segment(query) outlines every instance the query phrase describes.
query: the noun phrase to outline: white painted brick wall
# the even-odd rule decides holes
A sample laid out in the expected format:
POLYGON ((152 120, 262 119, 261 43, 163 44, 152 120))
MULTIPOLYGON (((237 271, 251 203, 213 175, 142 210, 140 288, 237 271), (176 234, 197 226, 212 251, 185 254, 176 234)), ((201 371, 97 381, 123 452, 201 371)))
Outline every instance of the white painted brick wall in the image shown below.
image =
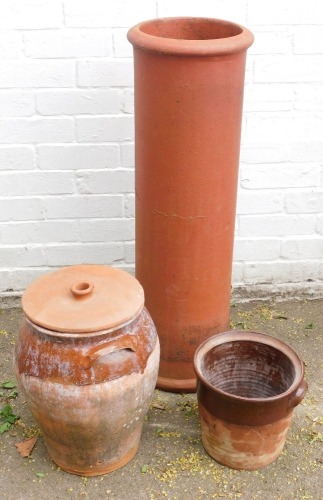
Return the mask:
POLYGON ((164 16, 209 16, 227 19, 244 24, 255 33, 255 42, 249 51, 247 66, 233 273, 234 285, 254 285, 317 282, 323 279, 323 4, 320 0, 273 0, 267 3, 256 0, 146 0, 120 0, 116 2, 102 0, 1 0, 0 13, 0 208, 0 293, 19 292, 40 275, 61 266, 80 263, 112 264, 132 271, 134 263, 134 154, 132 46, 126 40, 127 29, 139 21, 164 16))
MULTIPOLYGON (((120 154, 118 144, 74 144, 70 143, 65 145, 59 144, 42 144, 37 147, 38 155, 38 165, 40 169, 49 170, 83 170, 114 169, 120 167, 120 154)), ((11 152, 11 157, 14 155, 11 152)))
POLYGON ((128 58, 117 59, 117 58, 112 59, 83 61, 78 62, 77 67, 77 82, 80 87, 104 87, 108 86, 113 87, 125 87, 133 85, 133 72, 132 59, 128 58))
POLYGON ((50 30, 41 30, 29 31, 24 34, 24 50, 27 57, 44 59, 48 58, 68 58, 91 57, 104 56, 102 57, 111 56, 111 34, 109 29, 72 29, 50 30))
POLYGON ((76 139, 80 142, 120 142, 123 140, 133 140, 134 134, 133 120, 132 116, 125 116, 110 116, 82 117, 76 118, 76 139))
POLYGON ((116 89, 100 90, 84 90, 74 89, 72 90, 46 91, 40 91, 35 94, 36 105, 36 109, 39 114, 44 116, 87 114, 92 115, 96 115, 114 113, 118 113, 122 110, 123 100, 122 93, 116 89))
POLYGON ((46 60, 30 60, 26 58, 21 58, 18 60, 7 60, 1 63, 0 82, 0 88, 58 88, 73 87, 75 84, 75 61, 71 60, 54 60, 50 59, 46 60))

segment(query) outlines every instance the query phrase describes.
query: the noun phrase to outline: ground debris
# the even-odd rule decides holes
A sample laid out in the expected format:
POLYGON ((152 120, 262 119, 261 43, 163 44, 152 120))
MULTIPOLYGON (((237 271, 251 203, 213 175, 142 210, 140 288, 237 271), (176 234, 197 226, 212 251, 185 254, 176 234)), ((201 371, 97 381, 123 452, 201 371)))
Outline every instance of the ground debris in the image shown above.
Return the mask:
POLYGON ((166 410, 166 406, 162 405, 158 403, 153 402, 151 405, 151 408, 162 410, 166 411, 164 410, 166 410))
POLYGON ((37 441, 37 437, 35 436, 33 437, 18 443, 15 443, 15 447, 16 447, 20 455, 24 458, 30 456, 31 453, 37 441))

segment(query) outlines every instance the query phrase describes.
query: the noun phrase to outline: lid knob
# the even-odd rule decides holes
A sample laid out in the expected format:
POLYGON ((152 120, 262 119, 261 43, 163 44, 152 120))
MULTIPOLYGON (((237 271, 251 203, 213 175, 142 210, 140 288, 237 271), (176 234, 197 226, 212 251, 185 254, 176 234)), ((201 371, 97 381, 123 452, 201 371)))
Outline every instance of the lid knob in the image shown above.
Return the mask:
POLYGON ((77 296, 82 296, 90 294, 93 291, 94 285, 92 282, 84 281, 78 281, 71 286, 71 290, 74 295, 77 296))

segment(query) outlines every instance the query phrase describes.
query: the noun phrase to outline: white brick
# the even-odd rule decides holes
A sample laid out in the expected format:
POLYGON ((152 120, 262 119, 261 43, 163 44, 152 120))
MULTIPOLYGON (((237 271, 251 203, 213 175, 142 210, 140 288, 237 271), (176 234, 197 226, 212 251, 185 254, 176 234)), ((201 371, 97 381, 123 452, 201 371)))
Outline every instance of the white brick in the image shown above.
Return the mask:
POLYGON ((315 238, 309 238, 301 240, 298 238, 290 239, 282 243, 281 256, 284 258, 292 260, 318 259, 322 259, 323 255, 323 237, 318 236, 315 238))
POLYGON ((1 240, 3 244, 20 244, 37 243, 68 242, 79 241, 79 230, 77 222, 65 221, 41 221, 39 222, 33 222, 13 223, 3 224, 1 228, 0 227, 1 240))
POLYGON ((42 200, 39 198, 12 198, 12 197, 8 199, 0 199, 0 221, 21 221, 26 220, 26 221, 44 219, 42 204, 42 200))
POLYGON ((123 27, 118 29, 114 29, 112 34, 113 42, 113 52, 115 57, 119 57, 123 58, 124 57, 131 58, 133 54, 133 47, 128 40, 127 37, 128 28, 124 29, 123 27))
POLYGON ((288 157, 290 161, 295 162, 321 162, 323 155, 323 144, 322 140, 320 141, 312 141, 310 140, 306 142, 299 141, 296 143, 291 143, 289 146, 289 152, 288 157))
POLYGON ((230 3, 226 0, 199 0, 198 2, 195 0, 157 0, 158 10, 158 17, 190 16, 205 17, 212 17, 222 19, 227 19, 236 22, 245 23, 246 19, 246 1, 242 0, 230 0, 230 3))
POLYGON ((33 58, 61 58, 84 57, 107 56, 111 55, 111 35, 110 30, 104 29, 84 29, 80 30, 76 29, 63 29, 61 30, 42 30, 30 31, 24 34, 25 50, 26 55, 33 58))
POLYGON ((95 169, 116 168, 120 166, 119 152, 119 148, 117 144, 101 145, 97 144, 93 145, 74 144, 62 145, 53 144, 51 145, 42 145, 38 146, 38 154, 39 168, 47 170, 82 170, 95 169))
POLYGON ((135 262, 135 242, 128 242, 124 244, 124 259, 126 263, 130 264, 134 264, 135 262))
POLYGON ((284 143, 264 142, 264 141, 257 143, 251 141, 247 141, 249 142, 241 145, 241 153, 240 157, 241 163, 259 164, 264 163, 275 163, 284 162, 288 161, 288 145, 282 144, 284 143))
POLYGON ((128 219, 115 219, 111 220, 100 220, 80 221, 81 241, 88 242, 108 242, 112 243, 118 241, 125 241, 134 240, 135 235, 134 220, 128 219))
POLYGON ((273 236, 298 235, 309 235, 315 232, 315 217, 306 215, 284 215, 275 214, 267 215, 262 215, 240 216, 240 223, 239 232, 240 236, 248 237, 273 236))
MULTIPOLYGON (((248 284, 253 283, 280 282, 280 271, 281 263, 274 262, 270 263, 254 262, 247 262, 244 264, 243 277, 243 282, 248 284)), ((283 267, 283 272, 285 269, 284 262, 283 267)), ((286 281, 285 277, 283 281, 286 281)))
POLYGON ((295 101, 294 105, 295 109, 303 111, 311 111, 315 112, 319 111, 323 111, 323 85, 307 84, 299 84, 294 88, 295 101))
POLYGON ((274 260, 279 258, 280 252, 280 239, 263 239, 239 238, 239 237, 235 239, 234 250, 234 261, 246 261, 255 260, 259 261, 268 260, 274 260))
POLYGON ((292 57, 283 55, 269 55, 257 58, 255 62, 254 77, 255 82, 317 82, 322 81, 322 75, 323 55, 296 55, 292 57))
POLYGON ((320 140, 322 135, 321 132, 323 125, 323 117, 318 114, 309 114, 298 112, 291 113, 277 112, 275 113, 249 113, 247 117, 247 124, 245 132, 245 140, 249 142, 260 142, 264 141, 275 143, 283 142, 286 144, 290 139, 294 142, 301 141, 313 141, 320 140))
POLYGON ((309 279, 320 279, 318 275, 319 266, 319 262, 314 260, 312 261, 306 261, 302 260, 297 262, 278 261, 270 263, 260 262, 246 263, 244 267, 244 277, 246 283, 259 283, 263 282, 268 283, 276 283, 303 282, 309 279))
POLYGON ((99 114, 118 113, 121 109, 121 94, 117 89, 99 90, 76 90, 63 90, 55 91, 51 90, 36 93, 36 107, 39 114, 46 115, 58 115, 99 114))
POLYGON ((35 157, 34 148, 26 145, 27 146, 0 146, 0 170, 26 170, 35 168, 35 157))
POLYGON ((12 273, 11 273, 8 271, 4 271, 0 269, 0 293, 10 292, 14 291, 14 287, 13 287, 11 279, 12 273))
POLYGON ((130 140, 134 138, 134 121, 132 116, 110 116, 106 117, 76 117, 76 136, 78 142, 110 142, 130 140))
POLYGON ((6 61, 1 64, 0 81, 0 88, 34 88, 46 87, 50 88, 55 87, 73 87, 75 84, 75 64, 73 61, 61 60, 28 61, 22 60, 17 65, 17 61, 6 61))
POLYGON ((248 49, 248 54, 284 54, 292 52, 292 48, 293 36, 290 30, 285 26, 276 26, 270 29, 266 28, 262 29, 258 27, 252 30, 255 38, 253 45, 248 49))
POLYGON ((135 217, 135 195, 133 194, 129 194, 131 195, 127 195, 125 201, 125 216, 128 217, 135 217))
MULTIPOLYGON (((297 54, 308 54, 323 53, 323 35, 322 26, 295 26, 293 32, 294 30, 294 52, 297 54)), ((323 22, 323 17, 321 17, 321 22, 323 22)))
POLYGON ((240 283, 242 284, 244 280, 243 274, 244 270, 244 264, 239 262, 233 262, 232 267, 232 283, 236 284, 240 283))
POLYGON ((63 266, 79 264, 112 264, 123 259, 123 248, 122 244, 112 243, 93 244, 77 243, 73 244, 69 243, 68 245, 47 245, 45 249, 47 261, 47 265, 52 266, 63 266))
POLYGON ((306 192, 308 191, 290 192, 286 193, 286 211, 289 213, 314 213, 323 212, 323 191, 322 191, 306 192))
POLYGON ((76 176, 78 188, 81 194, 86 194, 117 193, 126 193, 134 191, 134 175, 133 171, 125 170, 115 170, 113 171, 101 171, 77 172, 76 176))
POLYGON ((261 84, 250 84, 245 87, 244 98, 244 112, 267 111, 285 111, 293 109, 293 102, 294 98, 293 87, 285 84, 261 84))
POLYGON ((19 143, 57 142, 68 142, 74 139, 74 124, 72 118, 40 118, 34 117, 32 118, 16 118, 0 119, 0 133, 1 141, 8 144, 19 143))
POLYGON ((74 191, 74 181, 73 177, 70 173, 60 172, 17 172, 13 173, 0 173, 0 196, 6 196, 10 193, 11 196, 21 196, 46 195, 73 193, 74 191))
POLYGON ((123 99, 124 97, 123 104, 123 112, 127 113, 134 114, 134 90, 132 89, 126 89, 123 94, 123 99))
POLYGON ((15 291, 24 291, 28 285, 29 285, 38 278, 43 275, 53 270, 54 269, 47 269, 46 267, 36 268, 30 268, 23 267, 19 268, 11 269, 7 272, 0 271, 0 292, 15 291))
POLYGON ((7 29, 15 29, 56 28, 61 26, 63 18, 62 3, 56 0, 49 1, 47 0, 30 0, 23 2, 20 0, 1 0, 1 6, 0 27, 7 29))
POLYGON ((51 197, 44 200, 44 206, 47 218, 51 219, 98 218, 121 217, 123 216, 123 199, 122 195, 115 195, 103 196, 79 196, 51 197))
POLYGON ((311 280, 311 281, 322 280, 323 278, 323 269, 322 260, 317 260, 313 259, 309 260, 303 260, 302 261, 288 262, 289 266, 290 264, 291 274, 290 281, 299 281, 303 282, 311 280))
POLYGON ((317 225, 316 229, 319 234, 323 235, 323 215, 319 215, 321 216, 318 216, 317 225))
POLYGON ((35 247, 26 245, 22 246, 2 246, 0 249, 0 267, 5 268, 11 267, 16 268, 17 266, 21 267, 30 266, 40 266, 45 264, 45 260, 43 248, 39 246, 35 247))
POLYGON ((249 84, 253 83, 254 67, 254 61, 257 56, 249 55, 246 60, 245 69, 245 79, 244 81, 245 85, 249 85, 249 84))
POLYGON ((267 190, 257 190, 249 191, 251 190, 240 189, 238 193, 237 207, 237 211, 236 211, 238 215, 255 214, 262 214, 279 213, 283 211, 284 207, 284 195, 283 191, 267 190))
POLYGON ((35 108, 34 97, 32 93, 27 91, 14 91, 0 90, 0 115, 4 117, 15 117, 15 116, 19 117, 32 116, 35 112, 35 108))
POLYGON ((123 167, 125 168, 134 167, 135 160, 134 155, 134 143, 132 142, 128 142, 130 143, 125 143, 121 144, 121 162, 123 167))
POLYGON ((321 24, 322 20, 321 11, 321 4, 320 0, 307 0, 305 3, 304 0, 271 0, 269 8, 264 8, 263 2, 256 0, 248 0, 248 15, 247 19, 249 24, 264 25, 282 25, 303 24, 321 24))
POLYGON ((235 218, 234 235, 234 237, 237 237, 239 234, 239 218, 240 218, 238 214, 235 218))
POLYGON ((108 26, 117 27, 127 27, 146 19, 150 19, 156 17, 156 9, 155 2, 151 0, 141 0, 134 5, 133 0, 118 0, 118 4, 112 1, 102 0, 68 0, 64 0, 65 23, 67 26, 78 27, 104 27, 108 26))
POLYGON ((77 82, 80 87, 129 87, 133 86, 133 63, 132 59, 117 59, 93 60, 87 61, 79 61, 77 68, 77 75, 78 73, 77 82))
MULTIPOLYGON (((23 42, 22 33, 13 31, 0 31, 0 59, 14 59, 20 57, 23 53, 23 42)), ((1 17, 0 22, 1 24, 1 17)))
POLYGON ((249 26, 256 25, 269 25, 284 24, 288 25, 291 21, 290 10, 290 4, 289 0, 284 0, 284 2, 280 2, 279 0, 272 0, 271 4, 274 7, 269 9, 264 9, 264 5, 256 0, 248 0, 247 13, 247 21, 249 26))
POLYGON ((241 170, 241 185, 245 188, 249 189, 266 188, 279 188, 306 187, 310 187, 318 185, 320 174, 320 167, 316 164, 307 163, 301 164, 287 164, 268 164, 248 166, 244 166, 241 170))

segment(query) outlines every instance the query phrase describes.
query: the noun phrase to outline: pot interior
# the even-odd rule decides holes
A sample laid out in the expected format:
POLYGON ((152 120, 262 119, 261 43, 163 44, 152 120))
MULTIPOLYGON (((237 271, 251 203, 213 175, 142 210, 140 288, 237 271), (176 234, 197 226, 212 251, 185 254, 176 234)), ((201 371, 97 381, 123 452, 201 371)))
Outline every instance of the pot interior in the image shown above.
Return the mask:
POLYGON ((277 396, 288 390, 292 384, 295 378, 295 368, 291 360, 282 352, 272 346, 258 342, 241 340, 229 342, 216 346, 209 350, 204 356, 201 362, 201 372, 205 380, 213 387, 222 391, 236 396, 253 399, 260 398, 267 398, 277 396))
POLYGON ((208 40, 221 39, 236 36, 242 33, 242 29, 239 26, 229 22, 214 19, 194 18, 169 18, 150 21, 143 24, 140 29, 144 33, 158 37, 164 38, 188 40, 208 40))

